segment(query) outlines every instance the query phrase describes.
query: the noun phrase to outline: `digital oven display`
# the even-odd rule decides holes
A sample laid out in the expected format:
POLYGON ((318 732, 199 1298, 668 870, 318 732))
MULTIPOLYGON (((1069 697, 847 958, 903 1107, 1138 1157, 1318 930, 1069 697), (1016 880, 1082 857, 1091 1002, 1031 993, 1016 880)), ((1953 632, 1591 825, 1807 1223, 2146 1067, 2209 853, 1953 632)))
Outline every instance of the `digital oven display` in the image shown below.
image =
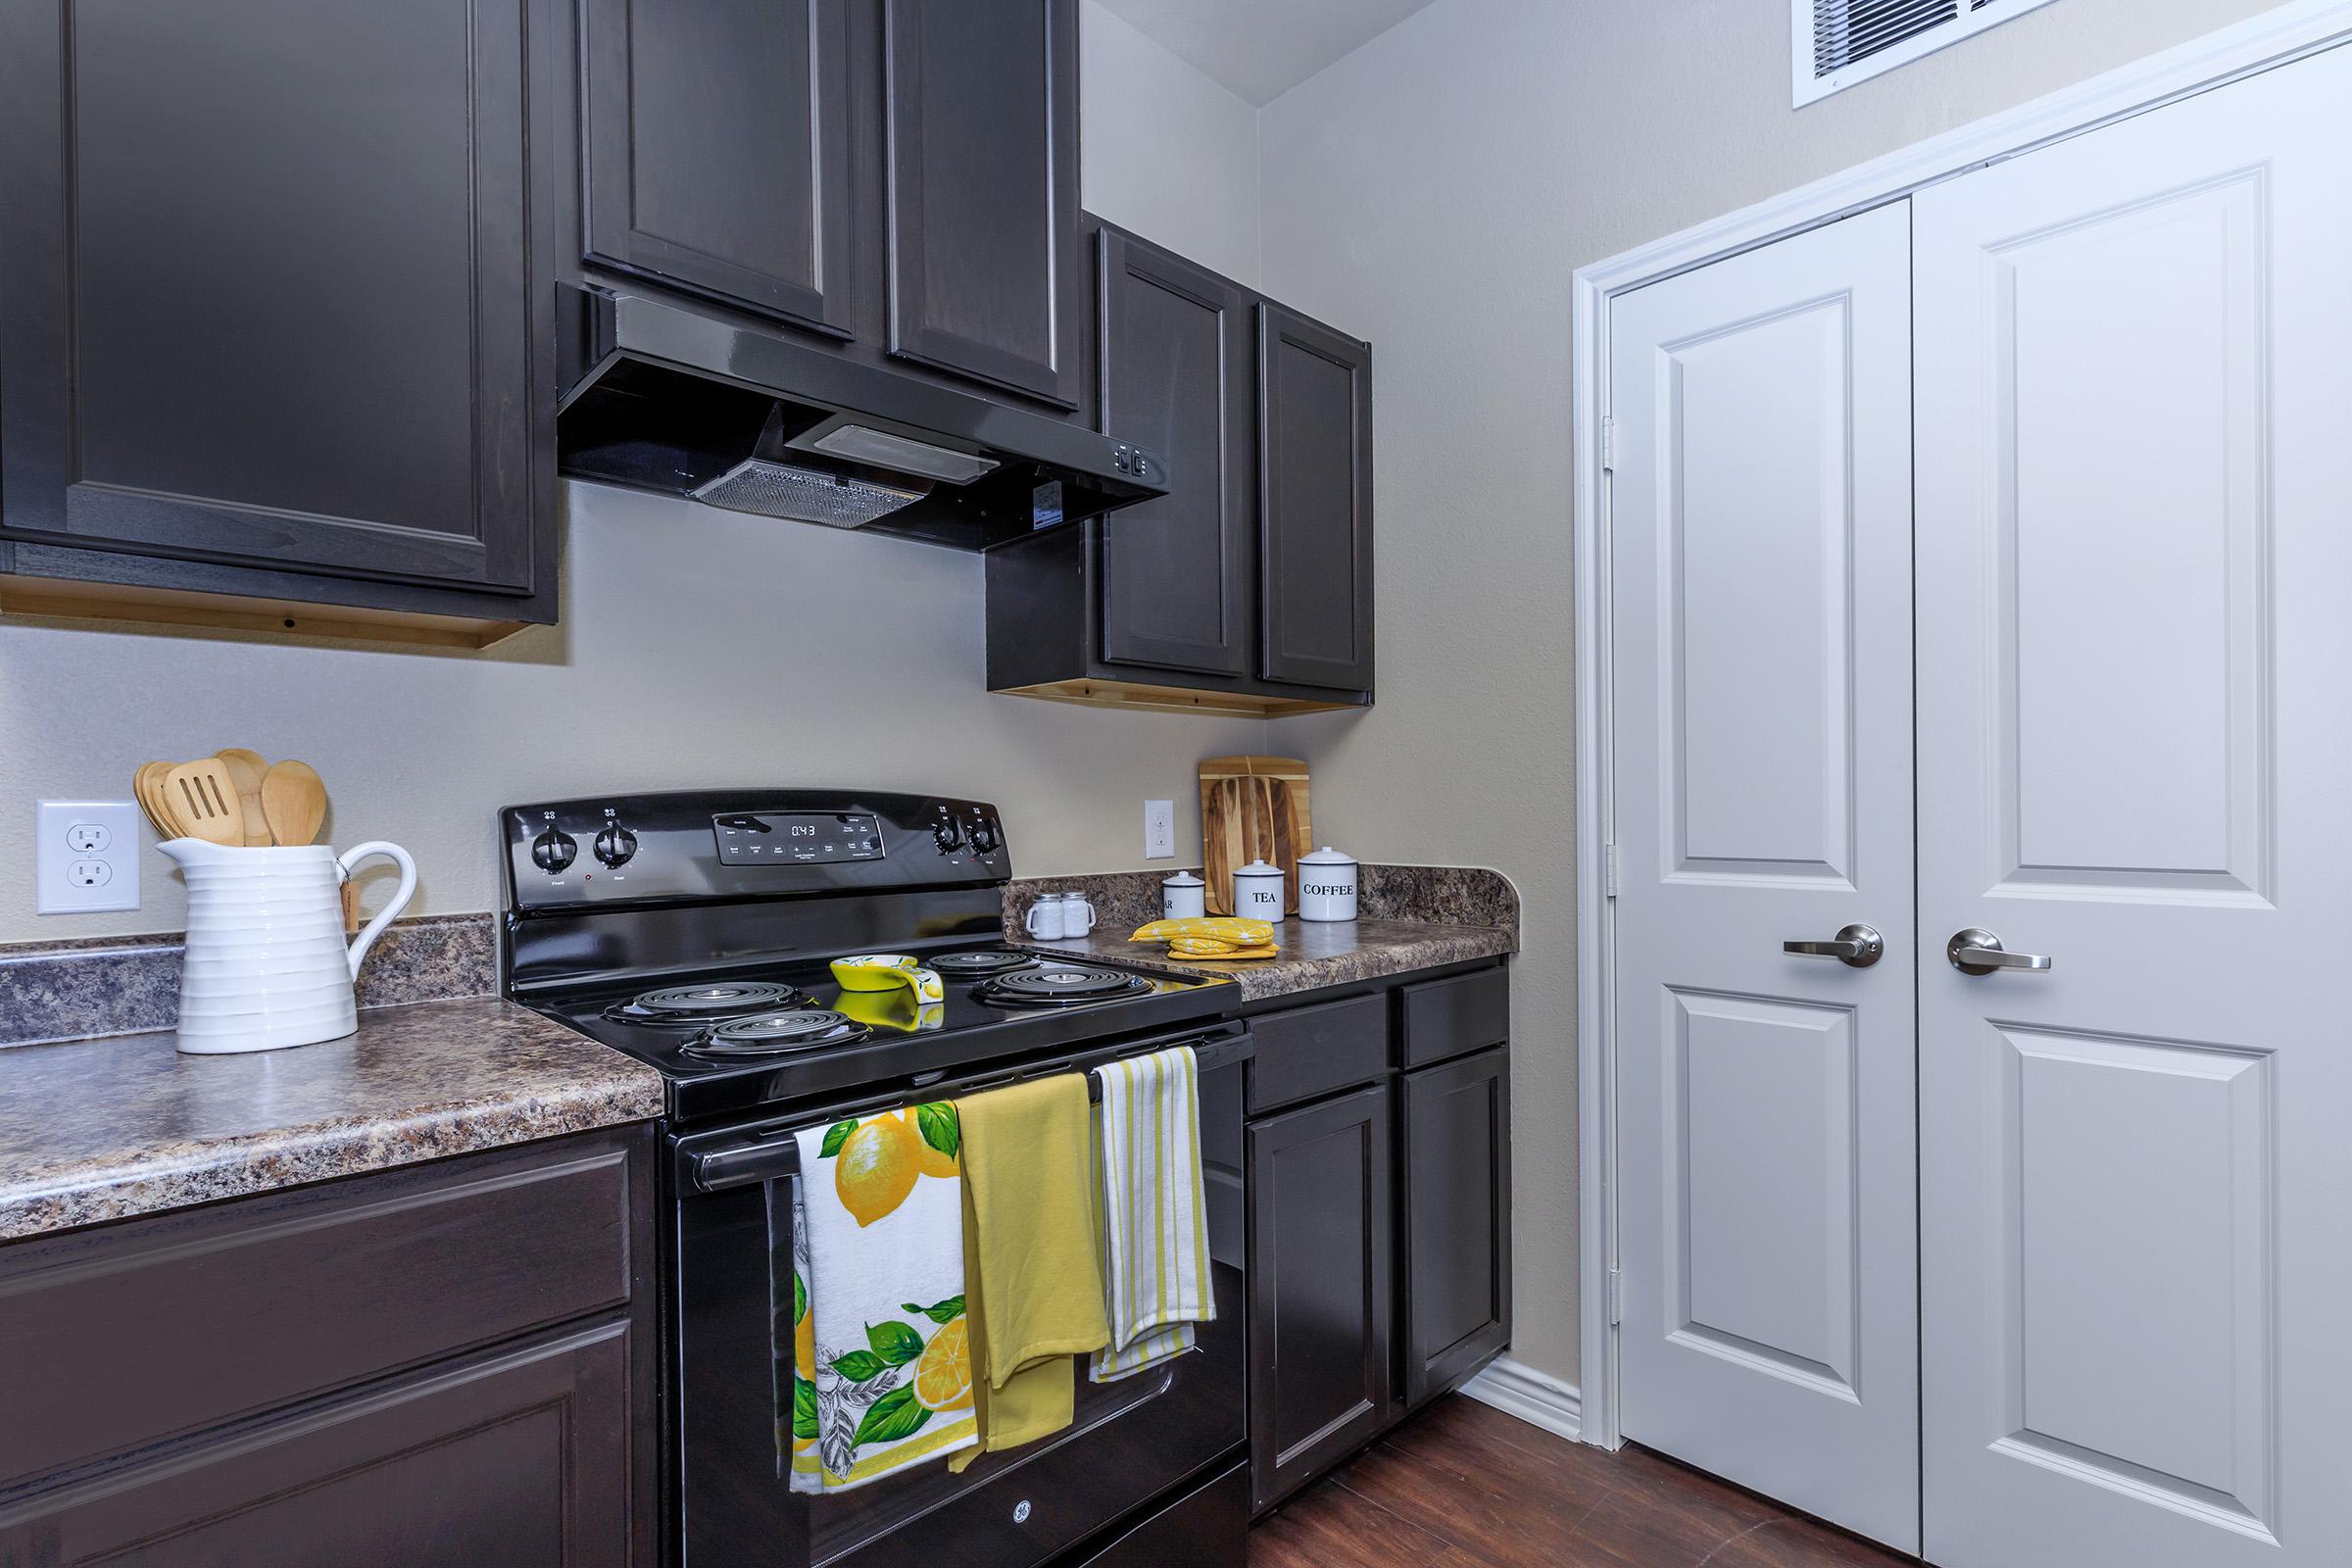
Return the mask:
POLYGON ((878 817, 860 813, 799 812, 795 813, 725 813, 712 818, 719 861, 730 866, 882 859, 884 852, 878 817))

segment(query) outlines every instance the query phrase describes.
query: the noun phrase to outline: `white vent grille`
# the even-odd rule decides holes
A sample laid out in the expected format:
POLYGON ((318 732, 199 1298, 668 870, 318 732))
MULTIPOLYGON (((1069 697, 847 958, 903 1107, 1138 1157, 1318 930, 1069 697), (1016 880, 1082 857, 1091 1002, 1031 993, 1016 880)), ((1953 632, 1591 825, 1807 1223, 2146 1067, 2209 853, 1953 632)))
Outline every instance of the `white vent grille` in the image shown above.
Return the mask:
POLYGON ((1800 106, 1891 69, 2049 2, 2045 0, 1791 0, 1794 103, 1800 106))

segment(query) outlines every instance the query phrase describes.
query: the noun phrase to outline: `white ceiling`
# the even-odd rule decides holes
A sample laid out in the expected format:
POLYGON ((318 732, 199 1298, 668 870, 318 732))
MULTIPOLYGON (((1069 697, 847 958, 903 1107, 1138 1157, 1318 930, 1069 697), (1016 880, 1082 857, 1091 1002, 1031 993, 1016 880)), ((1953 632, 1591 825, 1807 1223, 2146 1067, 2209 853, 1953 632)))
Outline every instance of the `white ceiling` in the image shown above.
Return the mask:
POLYGON ((1395 25, 1435 0, 1099 0, 1102 5, 1252 105, 1260 107, 1395 25))

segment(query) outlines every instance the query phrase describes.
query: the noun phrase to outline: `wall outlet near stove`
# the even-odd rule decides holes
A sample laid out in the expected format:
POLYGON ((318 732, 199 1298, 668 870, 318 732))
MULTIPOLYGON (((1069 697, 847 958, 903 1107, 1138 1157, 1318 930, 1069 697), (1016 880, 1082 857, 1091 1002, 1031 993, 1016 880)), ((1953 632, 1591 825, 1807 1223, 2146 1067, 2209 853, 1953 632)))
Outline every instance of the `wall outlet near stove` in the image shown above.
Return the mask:
POLYGON ((50 914, 133 910, 141 907, 138 855, 142 845, 132 802, 77 802, 38 801, 35 837, 36 914, 50 914))
POLYGON ((1145 802, 1145 858, 1171 858, 1175 853, 1172 801, 1149 801, 1145 802))

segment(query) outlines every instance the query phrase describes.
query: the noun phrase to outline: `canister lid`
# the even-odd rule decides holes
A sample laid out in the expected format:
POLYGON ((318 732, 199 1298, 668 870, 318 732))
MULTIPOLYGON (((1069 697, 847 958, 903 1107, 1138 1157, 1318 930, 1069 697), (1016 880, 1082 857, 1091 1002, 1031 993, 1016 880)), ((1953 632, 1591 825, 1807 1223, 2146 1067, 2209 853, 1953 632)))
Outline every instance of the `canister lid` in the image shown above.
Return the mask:
POLYGON ((1283 873, 1280 867, 1272 865, 1260 858, 1235 870, 1233 874, 1237 876, 1281 876, 1283 873))
POLYGON ((1188 888, 1204 887, 1204 881, 1189 872, 1180 872, 1165 879, 1162 887, 1188 888))
POLYGON ((1299 857, 1299 864, 1340 865, 1352 865, 1357 863, 1353 857, 1327 846, 1315 852, 1299 857))

